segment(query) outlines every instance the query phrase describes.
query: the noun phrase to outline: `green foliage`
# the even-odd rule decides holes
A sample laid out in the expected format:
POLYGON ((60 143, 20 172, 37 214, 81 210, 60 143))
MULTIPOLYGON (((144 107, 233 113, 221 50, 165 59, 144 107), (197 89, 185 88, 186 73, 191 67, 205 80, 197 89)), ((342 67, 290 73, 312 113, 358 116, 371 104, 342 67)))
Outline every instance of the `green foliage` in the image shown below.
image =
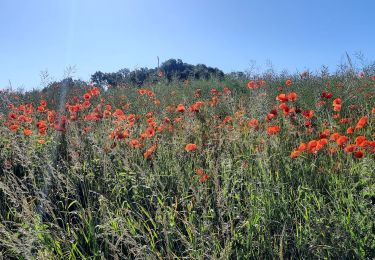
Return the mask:
POLYGON ((193 65, 187 63, 183 63, 181 59, 169 59, 161 64, 160 68, 149 69, 147 68, 141 68, 131 71, 126 68, 114 73, 105 73, 98 71, 91 76, 91 80, 98 85, 110 85, 115 87, 124 85, 139 86, 147 84, 154 84, 158 82, 177 80, 180 81, 191 79, 206 79, 215 78, 224 79, 224 74, 220 69, 209 67, 203 64, 193 65))

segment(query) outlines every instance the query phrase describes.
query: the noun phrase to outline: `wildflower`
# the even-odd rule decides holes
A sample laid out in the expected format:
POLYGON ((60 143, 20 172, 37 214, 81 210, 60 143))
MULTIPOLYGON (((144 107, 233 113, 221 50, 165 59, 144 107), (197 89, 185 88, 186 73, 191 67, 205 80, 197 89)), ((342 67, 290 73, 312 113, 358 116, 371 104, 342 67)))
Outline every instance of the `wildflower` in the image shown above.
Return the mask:
POLYGON ((192 105, 190 106, 189 111, 192 112, 198 112, 200 111, 200 107, 204 105, 204 102, 202 101, 198 101, 196 102, 192 105))
POLYGON ((112 114, 114 118, 115 118, 119 117, 124 116, 124 112, 122 110, 118 109, 116 109, 113 114, 112 114))
POLYGON ((37 111, 41 113, 45 112, 45 107, 43 106, 38 106, 38 107, 37 111))
POLYGON ((212 95, 217 95, 219 93, 217 89, 213 88, 212 88, 210 92, 211 92, 212 95))
POLYGON ((261 86, 265 86, 266 85, 266 81, 265 81, 261 79, 260 78, 257 82, 258 85, 261 86))
POLYGON ((148 127, 141 135, 142 138, 150 138, 154 136, 155 135, 155 131, 153 127, 148 127))
POLYGON ((326 138, 321 138, 318 142, 320 145, 324 146, 328 144, 328 139, 326 138))
POLYGON ((226 85, 223 90, 224 93, 226 94, 230 94, 231 92, 231 91, 226 85))
POLYGON ((203 183, 204 182, 208 180, 209 179, 209 175, 205 174, 201 176, 199 180, 199 182, 203 183))
POLYGON ((40 139, 36 141, 38 142, 37 143, 42 145, 45 144, 45 140, 44 139, 40 139))
POLYGON ((355 140, 356 144, 356 145, 361 146, 366 142, 366 140, 365 136, 357 136, 355 140))
POLYGON ((292 82, 289 78, 287 81, 286 79, 285 85, 287 86, 291 86, 292 82))
POLYGON ((344 148, 344 152, 349 153, 351 153, 355 151, 356 145, 353 144, 349 144, 344 148))
POLYGON ((9 117, 12 119, 16 119, 17 117, 18 116, 14 113, 9 113, 9 117))
POLYGON ((287 102, 288 100, 288 96, 285 94, 282 93, 278 95, 276 99, 277 100, 281 102, 287 102))
POLYGON ((103 116, 104 118, 109 117, 113 114, 108 110, 104 110, 103 112, 103 116))
POLYGON ((363 128, 366 123, 368 122, 368 117, 366 116, 362 116, 364 117, 360 118, 356 125, 355 129, 359 129, 363 128))
POLYGON ((347 134, 351 134, 354 133, 354 128, 352 127, 348 127, 350 128, 347 128, 346 132, 347 134))
POLYGON ((321 132, 320 137, 321 138, 327 138, 330 134, 330 130, 329 129, 325 129, 325 130, 321 132))
POLYGON ((363 150, 358 150, 360 151, 356 151, 354 154, 355 157, 357 158, 361 158, 365 155, 364 154, 363 150))
POLYGON ((316 140, 312 140, 307 144, 307 148, 306 148, 309 153, 313 153, 317 152, 316 148, 318 144, 318 141, 316 140))
POLYGON ((32 130, 31 130, 27 128, 26 127, 23 131, 23 132, 25 136, 29 136, 33 134, 32 130))
POLYGON ((118 139, 122 140, 120 139, 124 139, 128 137, 129 137, 129 130, 127 129, 123 131, 117 130, 119 131, 115 131, 115 135, 118 139))
POLYGON ((254 89, 255 87, 255 81, 251 80, 253 81, 249 81, 247 85, 248 88, 250 89, 254 89))
POLYGON ((289 96, 287 96, 289 101, 296 101, 297 97, 297 94, 294 92, 292 92, 287 95, 289 96))
POLYGON ((189 152, 193 151, 197 149, 197 145, 192 143, 190 143, 186 145, 185 148, 186 151, 189 152))
POLYGON ((185 112, 185 110, 186 110, 184 105, 183 104, 179 104, 177 107, 176 111, 178 112, 182 112, 180 113, 185 112))
POLYGON ((146 94, 147 90, 145 89, 140 89, 139 88, 138 93, 143 96, 144 95, 146 94))
POLYGON ((302 112, 303 116, 307 119, 311 119, 314 115, 314 110, 306 110, 302 112))
POLYGON ((307 146, 305 143, 301 143, 297 149, 297 150, 301 152, 306 150, 307 146))
POLYGON ((147 96, 152 97, 156 96, 155 95, 155 93, 153 91, 149 90, 146 91, 147 96))
POLYGON ((18 124, 14 124, 10 126, 9 127, 9 128, 12 132, 16 132, 18 130, 19 126, 18 124))
POLYGON ((233 120, 232 116, 226 116, 223 121, 224 125, 225 124, 233 120))
POLYGON ((85 93, 83 96, 83 97, 85 100, 89 100, 91 97, 90 93, 85 93))
POLYGON ((255 127, 259 125, 259 123, 257 119, 253 118, 248 121, 248 126, 251 127, 255 127))
POLYGON ((202 169, 196 169, 195 172, 197 175, 202 176, 204 174, 204 170, 202 169))
POLYGON ((336 133, 331 134, 330 138, 331 140, 335 140, 336 141, 340 136, 340 134, 336 132, 336 133))
POLYGON ((345 136, 340 136, 336 141, 337 145, 342 146, 349 140, 349 137, 345 136))
POLYGON ((290 156, 291 158, 295 158, 299 156, 301 153, 301 151, 296 150, 292 151, 292 152, 290 156))
POLYGON ((82 105, 83 108, 89 108, 91 105, 91 103, 87 100, 83 102, 82 105))
POLYGON ((144 158, 146 159, 149 159, 153 153, 156 149, 157 147, 157 143, 153 144, 144 154, 144 158))
POLYGON ((130 146, 136 148, 142 147, 141 146, 141 145, 138 139, 132 139, 129 143, 130 146))
POLYGON ((280 126, 274 125, 276 126, 270 126, 267 128, 267 132, 269 135, 273 135, 278 133, 280 130, 280 126))
POLYGON ((340 121, 340 123, 344 124, 347 123, 348 123, 352 120, 349 118, 341 118, 340 121))
POLYGON ((322 92, 322 93, 321 97, 324 98, 329 99, 333 97, 333 94, 332 93, 322 92))
POLYGON ((100 92, 99 88, 95 87, 90 90, 90 94, 93 96, 97 96, 101 93, 100 92))
POLYGON ((219 98, 217 96, 213 96, 215 97, 212 97, 211 101, 209 102, 210 106, 214 107, 215 106, 219 103, 219 98))
POLYGON ((336 98, 333 102, 334 111, 337 112, 341 111, 342 102, 340 98, 336 98))

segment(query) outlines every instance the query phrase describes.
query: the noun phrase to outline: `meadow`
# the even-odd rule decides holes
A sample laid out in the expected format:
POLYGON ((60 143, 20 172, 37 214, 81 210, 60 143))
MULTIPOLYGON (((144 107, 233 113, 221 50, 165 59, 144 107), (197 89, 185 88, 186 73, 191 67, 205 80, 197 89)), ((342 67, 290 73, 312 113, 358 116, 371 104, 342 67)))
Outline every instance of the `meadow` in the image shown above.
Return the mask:
POLYGON ((88 83, 79 89, 57 84, 50 92, 40 91, 22 93, 1 91, 0 147, 0 258, 19 259, 284 259, 298 258, 317 259, 370 259, 375 257, 375 76, 349 74, 332 76, 296 75, 290 77, 274 76, 249 79, 199 80, 164 82, 139 87, 127 86, 113 86, 106 89, 88 83))

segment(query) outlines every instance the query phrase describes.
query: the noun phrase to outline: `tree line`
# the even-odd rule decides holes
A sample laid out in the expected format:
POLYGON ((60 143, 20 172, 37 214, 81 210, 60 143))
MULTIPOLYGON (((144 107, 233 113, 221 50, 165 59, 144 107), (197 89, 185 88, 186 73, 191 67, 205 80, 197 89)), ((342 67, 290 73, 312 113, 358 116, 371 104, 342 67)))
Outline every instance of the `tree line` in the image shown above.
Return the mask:
POLYGON ((125 68, 116 72, 106 73, 99 71, 95 72, 91 77, 91 81, 96 84, 101 86, 106 85, 116 86, 123 85, 132 85, 141 86, 147 83, 154 83, 163 80, 165 80, 169 82, 173 80, 206 79, 214 78, 223 79, 225 74, 220 69, 207 66, 203 64, 192 65, 192 64, 185 63, 180 59, 169 59, 161 64, 159 67, 153 68, 142 67, 138 69, 132 70, 125 68))

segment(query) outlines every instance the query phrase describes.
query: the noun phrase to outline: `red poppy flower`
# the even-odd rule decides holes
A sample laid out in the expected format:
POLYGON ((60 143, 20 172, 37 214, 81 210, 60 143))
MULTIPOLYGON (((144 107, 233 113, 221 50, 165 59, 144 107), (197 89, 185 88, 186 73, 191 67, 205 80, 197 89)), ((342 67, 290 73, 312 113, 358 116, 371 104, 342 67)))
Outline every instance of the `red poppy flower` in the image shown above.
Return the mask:
POLYGON ((363 150, 358 150, 360 151, 356 151, 354 154, 355 157, 357 158, 361 158, 365 155, 364 154, 363 150))
POLYGON ((197 149, 197 145, 192 143, 190 143, 186 145, 185 148, 186 151, 189 152, 193 151, 197 149))
POLYGON ((333 140, 337 140, 340 136, 340 134, 336 132, 336 133, 331 134, 330 139, 333 140))
POLYGON ((196 169, 195 171, 197 175, 202 176, 204 174, 204 170, 202 169, 196 169))
POLYGON ((294 92, 292 92, 288 94, 288 100, 291 101, 296 101, 297 97, 297 94, 294 92))
POLYGON ((286 80, 285 84, 286 86, 290 86, 292 83, 293 82, 289 79, 287 80, 286 80))
POLYGON ((192 112, 198 112, 200 111, 200 107, 204 105, 204 102, 202 101, 198 101, 196 102, 190 106, 189 111, 192 112))
POLYGON ((139 89, 138 92, 140 95, 145 95, 147 91, 146 89, 139 89))
POLYGON ((315 153, 317 151, 316 148, 318 144, 318 141, 316 140, 311 140, 307 145, 307 151, 311 153, 315 153))
POLYGON ((336 98, 333 102, 334 111, 337 112, 341 111, 342 102, 340 98, 336 98))
POLYGON ((223 90, 224 93, 226 94, 230 94, 231 92, 231 90, 227 87, 225 86, 223 90))
POLYGON ((325 129, 325 130, 321 132, 320 137, 321 138, 327 138, 330 134, 330 130, 329 129, 325 129))
POLYGON ((41 139, 37 140, 37 143, 43 145, 41 144, 45 144, 45 140, 44 139, 41 139))
POLYGON ((279 125, 278 127, 277 125, 275 126, 270 126, 267 128, 267 132, 269 135, 273 135, 278 133, 280 130, 281 129, 279 125))
POLYGON ((155 135, 155 131, 153 127, 148 127, 141 135, 142 138, 150 138, 154 136, 155 135))
POLYGON ((368 117, 366 116, 362 116, 364 117, 360 118, 356 125, 355 129, 359 129, 363 128, 366 123, 368 122, 368 117))
POLYGON ((342 146, 349 140, 349 137, 345 136, 340 136, 336 141, 337 145, 342 146))
POLYGON ((248 121, 248 126, 251 127, 255 127, 259 125, 259 121, 257 119, 253 118, 248 121))
POLYGON ((145 159, 149 159, 153 153, 156 149, 157 148, 157 144, 156 143, 154 144, 144 153, 144 157, 145 159))
POLYGON ((25 128, 23 131, 24 135, 29 136, 33 134, 32 130, 28 129, 29 128, 25 128))
POLYGON ((354 128, 352 127, 348 127, 350 128, 347 128, 346 132, 347 134, 351 134, 354 133, 354 128))
POLYGON ((180 113, 185 112, 185 106, 183 104, 179 104, 177 107, 176 111, 178 112, 182 112, 180 113))
POLYGON ((278 95, 276 99, 277 100, 281 102, 287 102, 288 100, 288 96, 285 94, 282 93, 278 95))
POLYGON ((311 119, 314 115, 314 110, 306 110, 302 112, 302 113, 306 119, 311 119))
POLYGON ((301 143, 297 149, 297 150, 301 152, 306 150, 307 146, 305 143, 301 143))
POLYGON ((19 126, 18 124, 14 124, 10 126, 9 127, 9 128, 12 132, 16 132, 18 130, 19 126))
POLYGON ((200 177, 199 182, 201 182, 202 183, 208 180, 209 179, 209 175, 205 174, 204 174, 200 177))
POLYGON ((250 89, 254 89, 255 85, 255 81, 249 81, 247 85, 248 88, 250 89))
POLYGON ((351 153, 355 151, 356 145, 352 144, 348 144, 344 149, 345 152, 347 153, 351 153))
POLYGON ((296 150, 292 151, 292 152, 290 156, 291 158, 295 158, 299 156, 301 153, 301 151, 296 150))
POLYGON ((365 136, 357 136, 355 140, 356 144, 356 145, 360 146, 364 145, 363 144, 366 140, 365 136))
POLYGON ((83 96, 83 97, 85 100, 89 100, 91 97, 90 93, 85 93, 83 96))
POLYGON ((129 143, 129 144, 131 147, 135 147, 136 148, 141 147, 141 145, 138 139, 132 139, 129 143))

